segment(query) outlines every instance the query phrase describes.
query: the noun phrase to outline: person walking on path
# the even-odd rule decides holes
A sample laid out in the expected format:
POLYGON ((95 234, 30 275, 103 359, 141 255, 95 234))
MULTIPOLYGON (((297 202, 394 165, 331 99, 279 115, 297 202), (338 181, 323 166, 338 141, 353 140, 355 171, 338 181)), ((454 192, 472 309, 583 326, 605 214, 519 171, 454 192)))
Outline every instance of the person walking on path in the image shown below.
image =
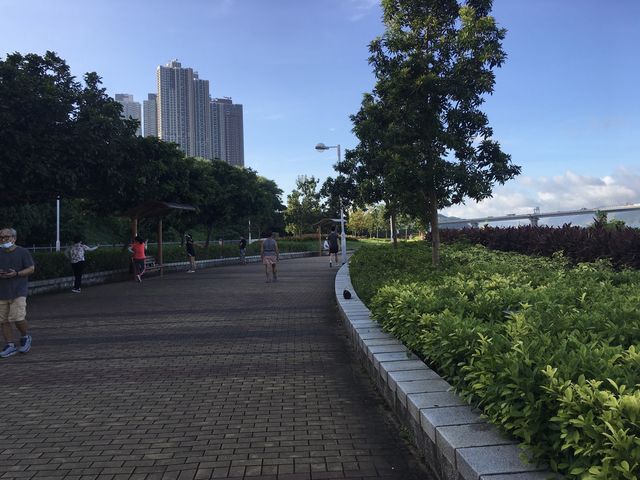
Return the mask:
POLYGON ((279 252, 278 245, 274 237, 272 231, 265 240, 261 244, 261 256, 262 262, 265 266, 266 280, 267 283, 273 282, 277 282, 277 264, 279 257, 279 252))
POLYGON ((336 266, 338 265, 338 252, 339 248, 338 243, 338 234, 336 233, 336 229, 335 225, 331 227, 331 231, 327 237, 327 241, 329 245, 329 266, 332 267, 332 255, 335 262, 336 266))
POLYGON ((196 262, 195 245, 192 235, 186 232, 185 237, 186 250, 190 265, 190 270, 187 271, 187 273, 194 273, 196 270, 196 262))
POLYGON ((241 235, 239 242, 239 247, 240 259, 242 264, 246 264, 246 248, 247 244, 246 239, 242 236, 241 235))
POLYGON ((28 294, 28 276, 34 272, 34 264, 32 256, 28 250, 15 244, 17 233, 14 228, 1 228, 0 233, 0 320, 2 333, 6 344, 4 348, 0 353, 0 358, 6 358, 17 353, 26 353, 31 349, 32 339, 28 332, 28 325, 26 319, 26 298, 28 294), (13 338, 13 323, 21 334, 20 347, 16 347, 13 338))
POLYGON ((94 251, 99 247, 90 247, 84 244, 80 236, 76 236, 73 240, 74 243, 66 250, 65 254, 70 259, 72 268, 74 275, 74 285, 72 291, 74 293, 81 293, 81 285, 85 262, 85 251, 94 251))
POLYGON ((129 250, 133 254, 132 258, 134 266, 134 271, 135 277, 138 282, 142 282, 142 276, 145 271, 146 245, 145 241, 141 236, 136 236, 133 243, 130 245, 129 250))

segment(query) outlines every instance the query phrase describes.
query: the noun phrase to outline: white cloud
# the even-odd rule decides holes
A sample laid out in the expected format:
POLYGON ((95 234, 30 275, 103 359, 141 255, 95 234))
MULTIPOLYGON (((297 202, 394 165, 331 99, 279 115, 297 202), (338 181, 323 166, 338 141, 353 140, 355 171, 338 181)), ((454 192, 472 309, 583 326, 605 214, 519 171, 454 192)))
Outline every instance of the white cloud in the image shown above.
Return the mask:
POLYGON ((380 4, 380 0, 349 0, 348 6, 351 12, 348 18, 350 21, 355 22, 360 20, 369 14, 373 10, 377 8, 380 4))
MULTIPOLYGON (((567 170, 563 175, 551 177, 520 177, 503 186, 496 187, 492 198, 479 202, 467 201, 466 205, 457 205, 441 211, 444 215, 465 218, 476 218, 490 216, 503 216, 511 213, 520 214, 532 213, 535 207, 539 207, 541 212, 545 212, 614 206, 640 203, 640 169, 620 168, 611 174, 601 177, 582 175, 567 170)), ((585 223, 592 220, 586 216, 563 221, 580 222, 582 217, 585 223)))

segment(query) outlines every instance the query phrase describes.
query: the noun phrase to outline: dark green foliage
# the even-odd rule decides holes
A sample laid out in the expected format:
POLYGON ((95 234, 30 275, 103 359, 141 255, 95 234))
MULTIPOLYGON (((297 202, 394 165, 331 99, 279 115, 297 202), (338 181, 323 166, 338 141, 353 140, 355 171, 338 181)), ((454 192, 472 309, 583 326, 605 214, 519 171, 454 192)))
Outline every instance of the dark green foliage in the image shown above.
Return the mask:
POLYGON ((480 108, 489 94, 494 91, 495 77, 494 70, 502 65, 506 57, 501 45, 506 33, 490 15, 492 1, 418 0, 382 0, 385 32, 370 43, 370 61, 377 79, 373 93, 365 95, 360 111, 351 118, 360 143, 338 166, 338 170, 356 185, 356 203, 384 201, 391 212, 408 214, 431 226, 434 231, 432 257, 433 265, 439 264, 438 210, 469 198, 479 201, 490 196, 495 183, 503 183, 519 174, 520 170, 495 140, 486 114, 480 108))
POLYGON ((430 249, 422 242, 402 245, 396 252, 388 246, 362 247, 351 261, 352 278, 359 295, 367 301, 375 318, 446 377, 470 403, 481 408, 491 421, 520 439, 536 457, 561 472, 581 479, 636 479, 640 471, 640 331, 640 271, 624 270, 617 273, 606 260, 572 266, 563 256, 545 258, 488 250, 483 247, 449 243, 443 249, 446 254, 439 270, 423 266, 430 249))
POLYGON ((196 214, 173 215, 168 218, 182 233, 200 223, 206 226, 209 236, 214 227, 225 236, 225 227, 234 232, 244 232, 250 218, 256 226, 266 228, 283 227, 282 217, 281 190, 272 181, 259 177, 250 169, 236 168, 219 161, 210 162, 186 157, 176 145, 151 137, 135 136, 137 122, 121 118, 122 106, 107 95, 98 74, 91 72, 84 75, 82 84, 73 77, 67 64, 52 51, 43 55, 14 53, 0 60, 0 201, 0 219, 2 225, 17 228, 20 240, 26 245, 55 243, 55 199, 62 197, 62 243, 66 242, 68 236, 94 234, 98 242, 126 241, 118 216, 130 208, 151 200, 192 204, 198 208, 196 214))
POLYGON ((480 244, 495 250, 512 251, 530 255, 551 256, 557 252, 561 252, 574 263, 595 261, 599 259, 608 259, 614 267, 620 269, 626 267, 640 269, 640 230, 623 227, 605 227, 597 224, 590 228, 585 228, 568 225, 561 227, 543 227, 525 226, 502 228, 487 227, 482 229, 468 228, 457 230, 449 229, 439 232, 443 242, 449 242, 465 239, 472 244, 480 244))
POLYGON ((300 235, 314 231, 313 224, 322 218, 322 212, 320 202, 320 193, 317 191, 319 182, 315 177, 299 176, 296 181, 296 187, 287 198, 287 208, 285 212, 286 232, 295 235, 300 235))
MULTIPOLYGON (((86 252, 85 257, 85 273, 108 271, 128 268, 131 255, 126 249, 120 248, 101 248, 91 252, 86 252)), ((73 274, 70 262, 63 252, 38 252, 33 254, 36 269, 30 279, 35 281, 45 279, 55 278, 74 275, 73 274)))

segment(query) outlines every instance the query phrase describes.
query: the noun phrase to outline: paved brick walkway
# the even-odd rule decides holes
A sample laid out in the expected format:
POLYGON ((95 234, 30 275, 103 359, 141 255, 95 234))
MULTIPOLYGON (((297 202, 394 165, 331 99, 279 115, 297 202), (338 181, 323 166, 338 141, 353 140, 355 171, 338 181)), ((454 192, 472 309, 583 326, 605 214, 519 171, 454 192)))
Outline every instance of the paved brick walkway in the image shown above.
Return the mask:
POLYGON ((335 269, 330 270, 325 257, 282 261, 279 283, 265 284, 261 265, 229 266, 149 278, 142 284, 127 282, 86 288, 81 295, 66 293, 32 297, 29 301, 29 318, 34 341, 31 353, 0 360, 0 479, 80 479, 125 480, 241 478, 283 479, 362 478, 414 479, 426 478, 382 408, 382 401, 352 358, 343 327, 339 323, 332 292, 335 269))

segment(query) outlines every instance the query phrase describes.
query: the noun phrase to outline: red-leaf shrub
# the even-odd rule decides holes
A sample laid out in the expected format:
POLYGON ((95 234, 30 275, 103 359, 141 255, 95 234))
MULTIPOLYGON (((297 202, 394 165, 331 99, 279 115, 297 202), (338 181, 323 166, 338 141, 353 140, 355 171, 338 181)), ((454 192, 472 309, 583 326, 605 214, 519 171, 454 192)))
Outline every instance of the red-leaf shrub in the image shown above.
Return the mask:
POLYGON ((537 226, 524 226, 501 228, 496 227, 453 229, 444 229, 440 231, 441 242, 446 243, 464 239, 474 244, 480 244, 495 250, 518 252, 529 255, 551 256, 557 252, 562 252, 572 263, 591 262, 600 259, 608 259, 616 269, 628 267, 640 270, 640 230, 632 228, 577 227, 566 224, 561 227, 537 226))

